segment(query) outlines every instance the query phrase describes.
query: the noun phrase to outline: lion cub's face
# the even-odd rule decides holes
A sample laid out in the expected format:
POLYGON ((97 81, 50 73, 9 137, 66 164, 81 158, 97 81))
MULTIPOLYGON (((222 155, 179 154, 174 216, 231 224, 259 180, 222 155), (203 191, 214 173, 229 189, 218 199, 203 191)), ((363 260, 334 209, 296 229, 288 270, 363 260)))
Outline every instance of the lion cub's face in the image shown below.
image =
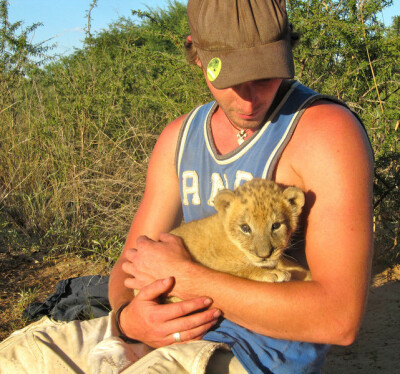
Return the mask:
POLYGON ((298 217, 305 202, 304 193, 296 187, 289 187, 283 190, 274 182, 261 179, 253 179, 233 191, 229 190, 223 190, 218 193, 214 202, 219 217, 222 221, 227 235, 247 257, 254 266, 274 268, 288 243, 290 236, 297 227, 298 217))

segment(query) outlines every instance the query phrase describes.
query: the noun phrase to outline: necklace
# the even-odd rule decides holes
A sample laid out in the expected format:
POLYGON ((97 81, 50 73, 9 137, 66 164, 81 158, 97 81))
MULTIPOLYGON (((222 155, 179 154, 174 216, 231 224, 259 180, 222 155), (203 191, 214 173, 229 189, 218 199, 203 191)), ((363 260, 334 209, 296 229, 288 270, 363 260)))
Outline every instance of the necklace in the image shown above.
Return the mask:
POLYGON ((237 133, 237 141, 240 146, 245 140, 245 138, 249 135, 245 132, 248 130, 242 129, 237 133))
POLYGON ((236 126, 230 121, 232 127, 238 131, 237 135, 236 133, 237 141, 238 145, 241 145, 245 140, 248 135, 247 133, 247 129, 241 129, 236 126))

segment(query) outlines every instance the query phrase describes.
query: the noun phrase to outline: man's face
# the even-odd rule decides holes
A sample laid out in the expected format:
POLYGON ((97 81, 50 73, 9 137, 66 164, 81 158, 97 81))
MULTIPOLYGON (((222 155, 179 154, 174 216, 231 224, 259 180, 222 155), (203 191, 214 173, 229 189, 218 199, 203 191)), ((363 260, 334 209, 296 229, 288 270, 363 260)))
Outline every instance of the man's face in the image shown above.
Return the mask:
POLYGON ((228 119, 236 126, 245 129, 257 129, 262 123, 268 110, 270 107, 281 83, 283 79, 271 79, 246 82, 230 88, 224 89, 216 89, 210 82, 205 73, 205 78, 210 91, 228 119))

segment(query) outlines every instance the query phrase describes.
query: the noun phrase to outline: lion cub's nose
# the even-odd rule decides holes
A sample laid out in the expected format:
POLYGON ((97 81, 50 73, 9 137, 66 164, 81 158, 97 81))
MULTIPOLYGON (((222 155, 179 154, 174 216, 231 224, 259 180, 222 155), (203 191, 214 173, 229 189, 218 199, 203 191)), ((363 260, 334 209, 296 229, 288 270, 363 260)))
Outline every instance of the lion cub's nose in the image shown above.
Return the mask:
POLYGON ((257 253, 258 257, 265 259, 268 259, 271 255, 273 252, 273 248, 270 250, 259 250, 257 253))

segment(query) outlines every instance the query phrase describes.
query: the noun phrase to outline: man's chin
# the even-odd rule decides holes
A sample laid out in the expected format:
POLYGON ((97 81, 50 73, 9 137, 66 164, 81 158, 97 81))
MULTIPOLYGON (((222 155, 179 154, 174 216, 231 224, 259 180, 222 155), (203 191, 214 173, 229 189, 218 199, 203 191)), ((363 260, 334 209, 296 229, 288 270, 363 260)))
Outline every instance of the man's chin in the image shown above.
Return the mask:
POLYGON ((255 131, 261 127, 263 123, 259 118, 251 119, 244 119, 239 116, 236 116, 234 120, 230 119, 231 122, 237 127, 241 129, 247 129, 255 131))

